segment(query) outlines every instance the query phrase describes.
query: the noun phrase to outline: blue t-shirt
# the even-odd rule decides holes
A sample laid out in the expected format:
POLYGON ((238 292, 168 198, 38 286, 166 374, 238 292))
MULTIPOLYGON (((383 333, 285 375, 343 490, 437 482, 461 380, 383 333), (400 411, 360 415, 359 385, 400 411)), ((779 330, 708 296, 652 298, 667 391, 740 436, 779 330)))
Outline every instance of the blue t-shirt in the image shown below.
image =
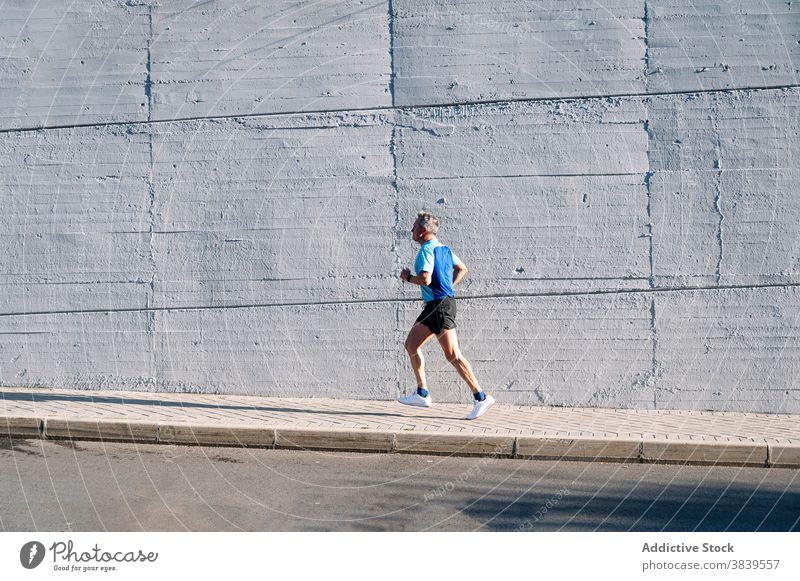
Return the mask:
POLYGON ((415 259, 414 268, 418 276, 423 271, 430 272, 432 276, 430 286, 420 286, 423 302, 428 302, 454 296, 452 287, 453 273, 453 266, 461 262, 459 258, 446 246, 442 244, 436 239, 431 239, 422 245, 415 259))

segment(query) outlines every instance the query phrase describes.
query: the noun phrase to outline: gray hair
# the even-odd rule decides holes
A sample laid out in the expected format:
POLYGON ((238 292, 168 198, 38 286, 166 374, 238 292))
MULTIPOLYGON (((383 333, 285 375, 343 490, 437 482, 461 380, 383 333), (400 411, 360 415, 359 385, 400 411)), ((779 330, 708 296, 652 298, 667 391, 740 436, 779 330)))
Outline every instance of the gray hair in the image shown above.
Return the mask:
POLYGON ((439 227, 439 220, 432 214, 428 212, 423 211, 419 211, 418 214, 419 225, 422 227, 425 227, 430 234, 437 235, 439 227))

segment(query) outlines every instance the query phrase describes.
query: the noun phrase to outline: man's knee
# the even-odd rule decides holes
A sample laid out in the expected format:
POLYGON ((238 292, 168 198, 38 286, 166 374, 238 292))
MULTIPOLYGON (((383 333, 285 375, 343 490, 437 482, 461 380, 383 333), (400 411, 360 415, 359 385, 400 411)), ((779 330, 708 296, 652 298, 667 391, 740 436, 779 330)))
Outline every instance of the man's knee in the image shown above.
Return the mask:
POLYGON ((449 351, 444 354, 446 358, 452 365, 457 366, 465 360, 462 354, 459 350, 452 350, 454 351, 449 351))
POLYGON ((422 355, 420 347, 417 343, 410 340, 406 340, 405 345, 405 349, 409 355, 409 356, 414 357, 421 357, 422 355))

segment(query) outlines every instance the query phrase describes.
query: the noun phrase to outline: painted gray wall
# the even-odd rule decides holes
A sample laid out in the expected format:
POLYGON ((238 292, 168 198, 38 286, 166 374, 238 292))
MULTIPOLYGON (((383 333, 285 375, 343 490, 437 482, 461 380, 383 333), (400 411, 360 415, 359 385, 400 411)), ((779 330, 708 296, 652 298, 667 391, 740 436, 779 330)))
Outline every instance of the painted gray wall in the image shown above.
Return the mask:
MULTIPOLYGON (((442 236, 471 268, 459 292, 459 338, 482 383, 502 402, 606 407, 703 409, 799 413, 800 202, 796 194, 800 148, 800 6, 782 1, 609 0, 598 2, 516 0, 495 4, 470 0, 212 1, 87 0, 27 2, 6 2, 0 24, 0 228, 4 249, 0 263, 0 383, 7 385, 389 399, 414 386, 402 343, 419 310, 418 290, 396 279, 417 250, 408 233, 417 209, 430 209, 442 218, 442 236)), ((435 399, 468 402, 469 392, 432 344, 427 359, 435 399)))

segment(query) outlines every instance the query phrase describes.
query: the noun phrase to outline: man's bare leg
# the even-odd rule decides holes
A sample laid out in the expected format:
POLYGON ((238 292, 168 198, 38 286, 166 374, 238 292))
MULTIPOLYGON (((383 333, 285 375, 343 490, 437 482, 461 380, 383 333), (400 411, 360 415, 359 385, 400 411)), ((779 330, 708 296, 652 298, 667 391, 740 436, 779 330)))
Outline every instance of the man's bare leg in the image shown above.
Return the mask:
POLYGON ((471 391, 476 394, 482 390, 475 377, 469 361, 463 355, 460 350, 455 329, 445 329, 437 337, 446 358, 455 368, 459 374, 468 385, 471 391))
POLYGON ((415 323, 410 330, 405 343, 405 348, 409 356, 411 363, 417 382, 417 387, 427 389, 426 378, 424 368, 424 358, 420 349, 433 335, 429 328, 421 323, 415 323))

